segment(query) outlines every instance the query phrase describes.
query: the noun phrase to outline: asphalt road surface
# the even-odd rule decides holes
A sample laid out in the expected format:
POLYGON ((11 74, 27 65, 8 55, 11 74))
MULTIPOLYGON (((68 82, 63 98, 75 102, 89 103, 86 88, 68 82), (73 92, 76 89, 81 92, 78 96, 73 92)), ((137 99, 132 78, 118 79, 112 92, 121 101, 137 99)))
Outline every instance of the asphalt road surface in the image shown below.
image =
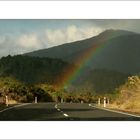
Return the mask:
POLYGON ((89 104, 83 103, 84 104, 76 103, 63 103, 59 104, 53 103, 40 103, 36 104, 32 103, 33 104, 24 104, 20 105, 1 111, 0 112, 0 121, 135 121, 140 120, 140 117, 131 115, 126 113, 127 114, 124 113, 116 112, 95 107, 93 104, 89 104))

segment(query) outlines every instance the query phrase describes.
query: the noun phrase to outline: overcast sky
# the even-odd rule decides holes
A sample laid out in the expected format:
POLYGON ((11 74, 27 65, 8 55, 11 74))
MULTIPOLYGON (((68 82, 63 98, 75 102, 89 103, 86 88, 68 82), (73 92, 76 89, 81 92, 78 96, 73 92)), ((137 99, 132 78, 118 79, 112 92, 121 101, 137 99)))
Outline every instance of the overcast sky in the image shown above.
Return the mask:
POLYGON ((85 20, 87 19, 83 20, 0 20, 0 57, 5 56, 9 54, 13 55, 16 54, 20 54, 33 51, 36 50, 47 48, 65 43, 71 42, 88 38, 97 35, 103 31, 107 29, 120 29, 132 31, 140 33, 140 20, 94 20, 96 19, 90 20, 85 20))

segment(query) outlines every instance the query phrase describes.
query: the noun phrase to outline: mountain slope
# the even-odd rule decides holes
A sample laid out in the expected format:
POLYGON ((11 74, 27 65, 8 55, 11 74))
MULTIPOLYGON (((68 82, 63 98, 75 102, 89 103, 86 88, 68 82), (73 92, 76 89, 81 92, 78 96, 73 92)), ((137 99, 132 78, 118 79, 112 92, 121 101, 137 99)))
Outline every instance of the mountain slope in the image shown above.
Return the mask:
POLYGON ((96 91, 94 92, 102 94, 105 93, 112 93, 119 87, 124 84, 129 76, 129 75, 115 71, 113 71, 102 69, 95 69, 97 70, 92 70, 88 71, 88 73, 86 72, 81 74, 73 83, 74 87, 75 85, 78 90, 78 86, 81 90, 82 93, 82 89, 84 92, 91 92, 96 91))
POLYGON ((58 46, 55 46, 51 48, 45 49, 40 50, 28 53, 25 54, 25 55, 41 57, 49 57, 58 58, 62 58, 62 59, 72 55, 81 51, 85 49, 86 49, 92 45, 96 44, 103 41, 103 40, 107 40, 108 38, 112 38, 124 35, 134 34, 133 32, 118 30, 107 30, 105 31, 98 35, 98 36, 87 39, 74 42, 70 43, 63 44, 58 46))
MULTIPOLYGON (((0 59, 0 76, 3 77, 11 76, 23 82, 28 83, 32 83, 30 84, 37 83, 41 83, 56 84, 57 81, 64 72, 65 74, 65 69, 70 66, 68 63, 58 59, 45 58, 31 57, 27 56, 23 56, 17 55, 19 56, 10 56, 4 57, 0 59)), ((74 67, 74 65, 70 65, 72 66, 70 67, 74 67)))
POLYGON ((71 63, 75 63, 77 66, 79 63, 79 61, 77 61, 82 55, 90 49, 95 47, 98 46, 105 46, 102 50, 101 48, 99 53, 94 56, 96 52, 93 52, 93 59, 89 60, 87 66, 92 69, 102 69, 118 71, 124 73, 128 73, 132 74, 139 73, 140 71, 140 66, 139 62, 140 58, 140 34, 135 33, 127 31, 119 30, 106 30, 97 36, 88 39, 70 43, 65 44, 53 47, 48 49, 40 50, 33 52, 25 54, 24 55, 43 57, 58 58, 71 63))
MULTIPOLYGON (((11 77, 17 80, 26 84, 47 84, 55 86, 61 85, 63 82, 62 80, 67 73, 67 71, 70 69, 68 68, 75 69, 79 68, 75 65, 73 65, 58 59, 44 58, 35 57, 23 56, 17 55, 19 56, 10 56, 4 57, 0 59, 0 78, 11 77)), ((95 93, 107 93, 107 92, 111 93, 115 90, 114 89, 118 87, 122 84, 124 84, 125 80, 127 79, 128 75, 114 71, 103 70, 92 70, 86 67, 83 71, 83 72, 78 74, 77 76, 72 82, 67 85, 67 89, 70 93, 73 92, 73 93, 77 92, 84 93, 84 94, 88 92, 95 93)), ((65 87, 60 87, 63 88, 65 87)))

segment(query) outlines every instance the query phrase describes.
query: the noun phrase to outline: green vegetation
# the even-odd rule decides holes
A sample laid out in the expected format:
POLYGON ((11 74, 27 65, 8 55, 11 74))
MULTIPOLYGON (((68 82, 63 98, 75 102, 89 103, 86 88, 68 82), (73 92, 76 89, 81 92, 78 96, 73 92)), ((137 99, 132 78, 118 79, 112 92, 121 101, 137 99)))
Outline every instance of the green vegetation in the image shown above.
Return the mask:
MULTIPOLYGON (((70 64, 67 63, 58 59, 43 58, 23 56, 20 55, 14 56, 13 57, 9 55, 9 56, 1 58, 0 61, 0 75, 3 76, 11 76, 20 81, 27 83, 41 83, 46 82, 50 84, 55 84, 55 83, 59 77, 70 64)), ((74 67, 73 64, 72 66, 74 67)))
POLYGON ((36 95, 38 97, 39 101, 52 101, 52 99, 50 95, 39 87, 33 85, 29 85, 22 83, 18 81, 13 78, 9 77, 5 77, 3 78, 4 77, 0 78, 0 95, 1 97, 5 97, 7 95, 9 99, 10 100, 14 100, 18 102, 33 102, 36 95))
POLYGON ((57 89, 57 82, 59 82, 68 67, 75 67, 77 66, 62 61, 58 59, 43 58, 24 56, 19 55, 17 56, 8 56, 0 59, 0 97, 4 97, 8 94, 9 99, 13 101, 14 103, 19 102, 34 102, 34 99, 37 95, 38 101, 43 102, 50 102, 54 101, 60 103, 62 98, 64 102, 82 102, 80 101, 89 102, 96 102, 97 98, 104 95, 110 96, 112 99, 115 95, 114 91, 118 87, 124 83, 128 76, 128 75, 113 71, 103 70, 96 70, 84 69, 79 78, 71 83, 72 84, 66 88, 68 89, 57 89))
POLYGON ((112 103, 120 108, 122 107, 128 109, 135 109, 140 106, 138 102, 140 100, 139 93, 140 85, 139 81, 139 77, 129 77, 128 81, 126 82, 129 75, 118 72, 101 69, 97 70, 84 69, 82 73, 78 76, 76 80, 72 82, 70 86, 65 89, 57 89, 57 83, 62 77, 66 70, 69 66, 74 67, 77 66, 62 61, 58 59, 42 58, 23 56, 17 55, 19 56, 10 56, 4 57, 0 59, 0 97, 4 97, 7 95, 12 104, 13 103, 34 102, 35 97, 38 97, 38 102, 77 102, 77 103, 82 101, 87 103, 92 102, 97 103, 98 97, 102 98, 105 96, 110 98, 110 103, 112 103))
POLYGON ((79 91, 81 92, 89 92, 101 94, 105 94, 107 93, 114 94, 115 89, 124 84, 127 79, 129 75, 130 74, 125 74, 120 72, 108 70, 102 69, 98 69, 96 70, 92 70, 88 72, 86 71, 79 76, 80 78, 75 81, 74 84, 74 85, 78 86, 75 88, 78 89, 76 88, 79 87, 81 88, 77 90, 81 90, 79 91))
POLYGON ((55 89, 55 87, 51 85, 46 84, 30 85, 22 83, 18 81, 11 77, 1 77, 0 80, 0 97, 4 97, 7 95, 9 99, 9 100, 13 100, 17 102, 34 102, 34 98, 37 97, 39 102, 61 102, 61 100, 62 98, 64 102, 80 102, 82 101, 87 102, 91 102, 95 100, 95 98, 93 98, 93 95, 89 93, 90 94, 84 94, 74 93, 76 94, 69 93, 55 89))

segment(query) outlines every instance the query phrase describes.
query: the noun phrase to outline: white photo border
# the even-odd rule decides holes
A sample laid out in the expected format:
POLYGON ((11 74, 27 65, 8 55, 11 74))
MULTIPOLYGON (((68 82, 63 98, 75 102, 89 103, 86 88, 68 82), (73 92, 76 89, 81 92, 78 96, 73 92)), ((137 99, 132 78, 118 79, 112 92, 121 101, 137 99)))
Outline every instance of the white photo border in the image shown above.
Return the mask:
MULTIPOLYGON (((140 19, 140 1, 86 1, 40 1, 42 2, 36 1, 0 1, 0 19, 140 19)), ((113 122, 109 121, 103 122, 105 121, 78 121, 80 122, 72 121, 69 122, 65 121, 56 122, 58 121, 50 122, 52 121, 30 122, 31 121, 20 122, 16 121, 14 122, 6 121, 8 122, 0 121, 0 139, 139 139, 140 137, 139 133, 140 127, 140 121, 128 122, 119 121, 113 122)))

